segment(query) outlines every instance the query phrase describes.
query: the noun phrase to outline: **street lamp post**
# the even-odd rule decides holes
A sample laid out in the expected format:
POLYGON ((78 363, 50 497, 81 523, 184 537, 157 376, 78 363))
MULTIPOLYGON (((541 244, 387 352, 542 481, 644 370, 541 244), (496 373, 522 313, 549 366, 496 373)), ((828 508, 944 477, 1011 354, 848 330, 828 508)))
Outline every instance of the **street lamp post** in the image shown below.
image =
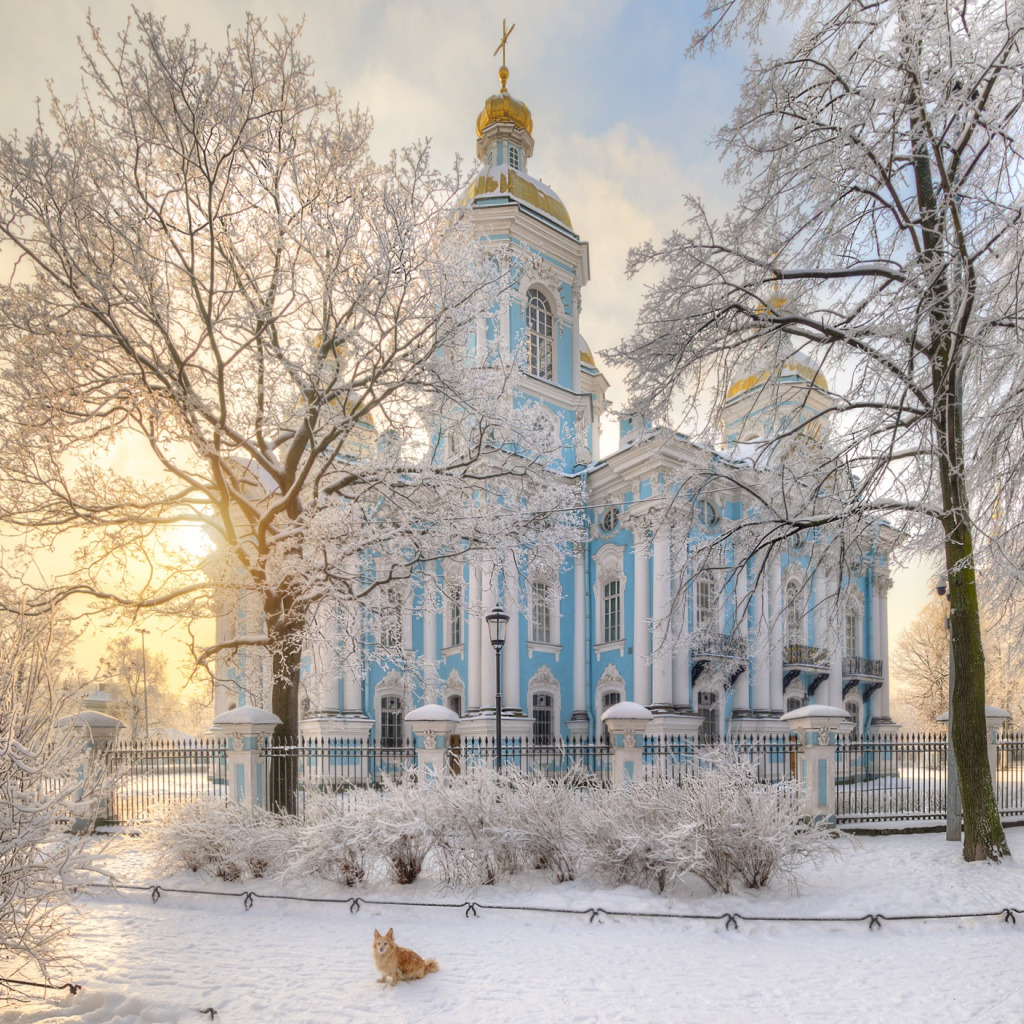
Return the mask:
MULTIPOLYGON (((947 774, 946 797, 946 841, 959 842, 961 837, 961 823, 962 809, 959 789, 958 770, 953 740, 953 693, 955 682, 955 666, 951 615, 952 609, 951 604, 945 620, 948 647, 949 677, 947 716, 947 774)), ((948 585, 946 576, 941 576, 936 586, 937 593, 949 603, 948 585)))
POLYGON ((510 616, 497 604, 486 617, 490 634, 490 640, 495 651, 496 663, 495 704, 496 719, 495 738, 496 742, 495 761, 495 771, 500 774, 502 770, 502 737, 501 733, 502 713, 501 668, 501 656, 506 637, 506 629, 510 616))
POLYGON ((149 725, 148 702, 147 669, 146 660, 145 637, 149 631, 144 628, 137 628, 135 631, 141 635, 143 668, 144 711, 145 717, 145 732, 147 743, 149 742, 150 734, 149 725))

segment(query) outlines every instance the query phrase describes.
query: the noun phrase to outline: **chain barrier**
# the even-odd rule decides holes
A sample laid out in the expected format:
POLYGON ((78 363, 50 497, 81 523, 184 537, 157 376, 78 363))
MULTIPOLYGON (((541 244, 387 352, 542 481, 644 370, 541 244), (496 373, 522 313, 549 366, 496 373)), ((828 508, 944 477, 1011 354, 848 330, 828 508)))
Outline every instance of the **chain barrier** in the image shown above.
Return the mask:
MULTIPOLYGON (((925 914, 900 914, 868 913, 857 916, 779 916, 749 915, 738 912, 725 912, 718 914, 679 913, 667 911, 642 911, 610 910, 600 907, 579 909, 507 904, 489 904, 473 901, 459 902, 386 900, 363 897, 332 898, 328 897, 308 897, 279 894, 262 894, 251 891, 233 892, 171 888, 155 886, 116 885, 113 890, 149 892, 154 903, 165 893, 242 898, 245 911, 252 908, 256 900, 276 900, 346 905, 353 915, 364 906, 392 906, 452 909, 463 909, 465 918, 480 916, 479 911, 497 910, 587 916, 590 924, 603 917, 712 921, 724 921, 725 929, 739 931, 739 923, 867 923, 870 931, 881 930, 883 922, 972 919, 991 917, 1016 926, 1016 915, 1024 913, 1024 908, 1007 907, 996 911, 977 911, 925 914)), ((110 889, 106 883, 86 883, 85 887, 110 889)))
POLYGON ((36 987, 47 989, 68 989, 71 995, 75 995, 81 990, 82 985, 78 983, 66 983, 58 985, 57 984, 36 982, 25 980, 5 978, 0 978, 0 983, 15 985, 20 985, 36 987))

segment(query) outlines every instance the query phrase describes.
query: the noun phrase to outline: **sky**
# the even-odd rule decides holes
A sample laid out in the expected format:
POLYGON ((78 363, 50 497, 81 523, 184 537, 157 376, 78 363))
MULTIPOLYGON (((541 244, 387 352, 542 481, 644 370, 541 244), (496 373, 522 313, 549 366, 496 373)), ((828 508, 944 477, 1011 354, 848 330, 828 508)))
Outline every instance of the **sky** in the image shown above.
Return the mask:
MULTIPOLYGON (((241 25, 248 9, 261 18, 304 21, 303 48, 315 61, 321 81, 338 89, 348 104, 368 109, 375 119, 374 149, 381 155, 418 139, 431 138, 435 163, 448 167, 457 154, 472 161, 475 151, 475 120, 486 98, 498 90, 500 58, 492 55, 501 38, 502 20, 515 25, 506 49, 510 91, 532 109, 536 146, 529 170, 561 194, 578 235, 590 245, 591 284, 582 294, 581 331, 598 357, 631 331, 645 281, 627 281, 624 270, 629 248, 650 239, 659 240, 683 222, 683 194, 699 194, 712 213, 726 213, 731 200, 711 138, 737 101, 746 51, 742 47, 688 59, 683 55, 704 7, 693 0, 523 0, 519 3, 451 0, 276 0, 270 5, 217 0, 140 3, 139 7, 166 17, 169 29, 178 33, 188 24, 199 39, 220 46, 229 25, 241 25)), ((29 130, 49 79, 59 99, 71 100, 79 88, 81 59, 77 39, 88 34, 85 9, 108 42, 126 26, 132 6, 119 0, 36 0, 16 5, 7 0, 0 40, 0 134, 29 130)), ((891 644, 928 594, 927 570, 918 566, 898 574, 890 599, 891 644)), ((611 381, 613 406, 623 406, 627 399, 619 374, 602 364, 611 381)), ((768 29, 767 45, 777 45, 786 35, 785 26, 768 29)))

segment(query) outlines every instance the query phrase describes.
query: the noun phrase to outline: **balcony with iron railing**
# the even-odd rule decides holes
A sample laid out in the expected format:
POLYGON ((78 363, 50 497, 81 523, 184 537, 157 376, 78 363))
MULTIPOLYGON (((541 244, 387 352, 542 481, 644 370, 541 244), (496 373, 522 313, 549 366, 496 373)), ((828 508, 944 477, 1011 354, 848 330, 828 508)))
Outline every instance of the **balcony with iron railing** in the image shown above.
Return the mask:
POLYGON ((844 656, 843 661, 843 678, 874 679, 883 679, 882 661, 878 659, 872 659, 856 656, 844 656))
POLYGON ((703 633, 694 636, 691 645, 691 655, 698 658, 711 657, 734 659, 745 659, 748 655, 748 646, 745 638, 736 635, 713 633, 703 633))
POLYGON ((785 668, 829 669, 830 661, 828 649, 802 644, 785 644, 783 652, 783 662, 785 668))

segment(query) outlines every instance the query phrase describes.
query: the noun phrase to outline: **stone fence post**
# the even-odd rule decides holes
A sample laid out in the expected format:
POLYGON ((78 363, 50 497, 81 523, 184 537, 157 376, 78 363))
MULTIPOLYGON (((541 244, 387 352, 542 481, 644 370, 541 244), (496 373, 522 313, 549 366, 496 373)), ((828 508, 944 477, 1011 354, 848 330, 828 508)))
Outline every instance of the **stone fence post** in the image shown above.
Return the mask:
POLYGON ((81 758, 77 771, 79 785, 76 797, 81 813, 72 821, 71 832, 87 831, 96 823, 103 823, 107 816, 106 788, 102 788, 91 797, 89 803, 95 802, 95 806, 89 807, 85 801, 86 795, 85 788, 87 780, 92 788, 92 772, 99 772, 103 766, 90 766, 90 761, 103 757, 106 749, 116 741, 118 732, 124 728, 123 723, 117 718, 96 710, 84 710, 78 713, 60 718, 56 723, 59 728, 69 730, 81 744, 81 758))
POLYGON ((459 714, 450 709, 437 704, 428 704, 415 709, 406 715, 406 719, 415 733, 423 738, 424 744, 419 763, 425 775, 441 778, 445 771, 447 752, 447 737, 455 730, 460 720, 459 714))
MULTIPOLYGON (((1009 721, 1012 717, 1008 711, 992 706, 986 706, 985 713, 986 726, 987 748, 990 770, 993 786, 997 784, 998 751, 997 747, 999 732, 1005 722, 1009 721)), ((948 718, 948 712, 944 712, 935 719, 944 726, 949 737, 948 718)), ((948 742, 952 742, 950 737, 948 742)))
POLYGON ((260 740, 269 737, 281 720, 273 713, 251 706, 236 708, 215 717, 213 721, 214 727, 220 729, 226 739, 226 752, 229 798, 236 803, 256 807, 265 807, 267 803, 267 776, 260 752, 260 740))
POLYGON ((649 709, 637 703, 625 701, 613 705, 603 712, 601 720, 607 728, 611 739, 613 760, 612 771, 612 786, 620 786, 636 775, 638 766, 642 768, 643 752, 643 737, 654 716, 649 709))
POLYGON ((802 794, 804 814, 810 819, 834 822, 836 817, 836 749, 838 733, 850 727, 850 716, 844 709, 826 705, 808 705, 782 715, 781 720, 797 733, 801 742, 801 749, 798 755, 797 778, 802 794))

